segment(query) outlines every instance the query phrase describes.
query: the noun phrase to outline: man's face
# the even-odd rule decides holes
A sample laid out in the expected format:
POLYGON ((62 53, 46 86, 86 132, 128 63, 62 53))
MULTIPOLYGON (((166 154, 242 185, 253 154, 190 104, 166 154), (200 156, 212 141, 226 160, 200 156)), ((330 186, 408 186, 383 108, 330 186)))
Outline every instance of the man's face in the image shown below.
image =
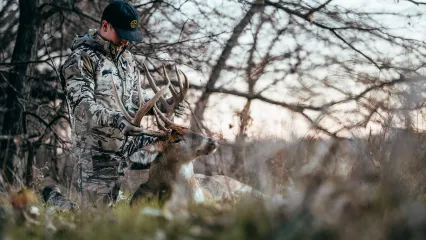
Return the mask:
POLYGON ((101 36, 108 40, 109 40, 113 43, 118 46, 118 50, 121 50, 121 48, 127 45, 128 45, 129 41, 121 38, 118 35, 115 31, 111 24, 110 25, 107 21, 103 20, 102 22, 101 29, 101 36))

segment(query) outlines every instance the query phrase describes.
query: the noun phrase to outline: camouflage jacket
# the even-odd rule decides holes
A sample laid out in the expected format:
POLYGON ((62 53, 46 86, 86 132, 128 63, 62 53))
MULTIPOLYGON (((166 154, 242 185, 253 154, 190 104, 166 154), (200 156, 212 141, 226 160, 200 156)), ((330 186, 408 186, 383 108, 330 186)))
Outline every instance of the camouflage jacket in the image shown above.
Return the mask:
POLYGON ((97 30, 89 30, 89 33, 82 37, 75 37, 72 47, 72 53, 61 68, 61 73, 66 89, 68 103, 70 107, 72 124, 72 136, 76 147, 81 148, 93 149, 103 152, 110 152, 115 153, 122 147, 126 138, 115 126, 114 122, 120 112, 118 105, 114 98, 112 83, 117 87, 119 96, 129 112, 133 112, 137 108, 138 98, 136 86, 139 75, 133 56, 129 51, 123 50, 119 53, 110 42, 104 39, 97 34, 97 30))

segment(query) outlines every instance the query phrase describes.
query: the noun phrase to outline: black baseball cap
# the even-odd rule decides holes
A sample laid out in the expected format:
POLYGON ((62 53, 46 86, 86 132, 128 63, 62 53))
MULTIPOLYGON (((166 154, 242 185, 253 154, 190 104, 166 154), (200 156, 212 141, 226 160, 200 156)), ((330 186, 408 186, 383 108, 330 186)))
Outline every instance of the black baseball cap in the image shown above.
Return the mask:
POLYGON ((105 20, 111 24, 116 32, 120 38, 131 41, 140 42, 142 41, 142 35, 137 29, 139 22, 139 17, 138 13, 134 7, 130 4, 126 2, 119 0, 115 0, 108 5, 104 10, 102 16, 102 20, 105 20))

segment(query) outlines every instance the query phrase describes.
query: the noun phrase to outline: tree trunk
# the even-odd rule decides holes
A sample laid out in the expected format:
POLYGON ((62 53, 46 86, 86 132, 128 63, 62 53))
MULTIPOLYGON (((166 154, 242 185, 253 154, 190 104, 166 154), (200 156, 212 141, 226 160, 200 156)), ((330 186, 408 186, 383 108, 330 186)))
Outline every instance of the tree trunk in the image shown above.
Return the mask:
POLYGON ((231 168, 234 176, 240 179, 246 178, 245 164, 245 160, 246 150, 245 146, 246 144, 245 139, 246 141, 246 132, 251 122, 250 109, 252 99, 248 99, 243 109, 239 114, 240 122, 238 135, 236 137, 234 148, 233 150, 234 154, 234 162, 231 168))
MULTIPOLYGON (((3 123, 2 134, 6 135, 15 136, 23 133, 22 124, 22 117, 23 109, 19 102, 19 97, 23 94, 24 84, 27 76, 31 74, 31 64, 25 62, 35 60, 38 44, 38 33, 40 25, 40 17, 38 9, 38 4, 40 0, 19 0, 19 11, 20 11, 18 32, 12 57, 12 62, 22 62, 22 64, 17 64, 11 71, 9 75, 9 84, 6 90, 7 95, 5 105, 7 111, 4 116, 3 123)), ((1 166, 8 182, 13 182, 14 176, 14 171, 17 170, 16 173, 25 172, 25 165, 14 162, 18 153, 19 145, 14 138, 6 141, 1 142, 1 150, 3 155, 0 160, 1 166), (24 169, 15 169, 16 165, 24 169)), ((24 176, 16 176, 23 180, 24 176)))
POLYGON ((199 132, 202 130, 197 128, 197 120, 201 123, 203 119, 203 115, 205 111, 209 98, 216 83, 219 78, 221 71, 224 66, 230 55, 232 50, 237 44, 238 39, 254 15, 262 9, 263 9, 263 5, 252 4, 251 8, 249 10, 237 25, 234 29, 232 34, 230 38, 226 44, 216 64, 213 68, 205 89, 195 106, 194 115, 191 120, 191 130, 195 132, 199 132))

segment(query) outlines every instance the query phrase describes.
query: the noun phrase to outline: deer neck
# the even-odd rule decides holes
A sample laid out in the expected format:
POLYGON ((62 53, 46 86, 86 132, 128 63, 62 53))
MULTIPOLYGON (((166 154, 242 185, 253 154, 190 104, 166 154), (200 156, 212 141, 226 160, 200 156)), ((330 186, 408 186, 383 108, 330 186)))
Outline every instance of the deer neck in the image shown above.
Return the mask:
POLYGON ((193 201, 197 202, 195 203, 200 203, 205 201, 206 199, 203 191, 200 185, 195 176, 195 174, 193 170, 193 164, 194 163, 190 162, 189 163, 183 164, 180 166, 179 171, 177 177, 177 183, 180 184, 184 184, 193 201))
POLYGON ((171 189, 172 191, 182 186, 185 191, 190 195, 191 199, 197 203, 204 202, 205 200, 205 196, 201 187, 195 177, 193 166, 192 162, 185 163, 183 164, 179 161, 171 157, 167 157, 167 154, 161 153, 157 157, 153 162, 150 168, 150 172, 149 177, 148 184, 165 189, 171 189))

